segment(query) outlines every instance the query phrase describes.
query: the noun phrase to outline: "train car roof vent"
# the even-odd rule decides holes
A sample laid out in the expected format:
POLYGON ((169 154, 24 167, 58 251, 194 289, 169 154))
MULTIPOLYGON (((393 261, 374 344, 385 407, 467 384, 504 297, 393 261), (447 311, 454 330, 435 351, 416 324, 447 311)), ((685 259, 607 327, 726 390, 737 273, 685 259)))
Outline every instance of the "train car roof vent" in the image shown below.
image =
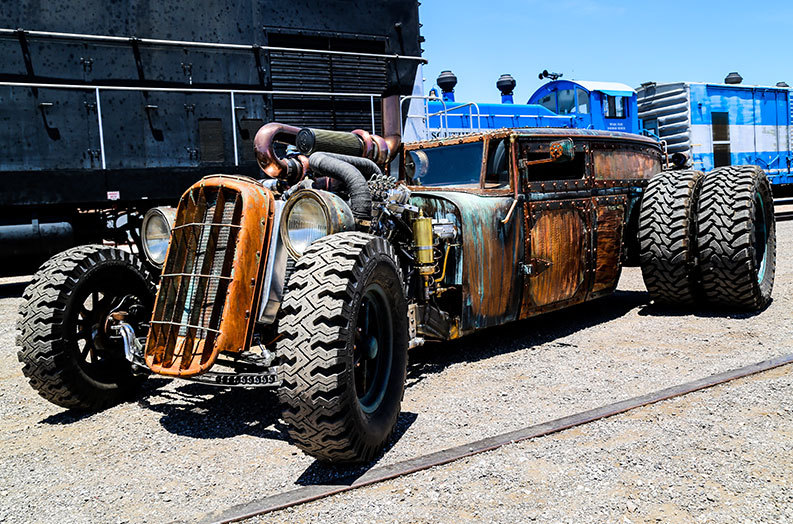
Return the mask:
POLYGON ((739 84, 743 81, 743 77, 737 72, 731 72, 724 78, 724 83, 729 84, 739 84))
POLYGON ((443 70, 439 75, 436 80, 437 85, 440 87, 443 92, 452 92, 458 81, 457 77, 449 70, 443 70))
POLYGON ((444 70, 439 75, 436 80, 437 85, 441 88, 443 101, 455 101, 454 94, 454 88, 457 83, 457 77, 449 70, 444 70))
POLYGON ((502 103, 514 103, 513 96, 513 92, 516 85, 515 79, 509 74, 503 74, 497 79, 496 86, 501 93, 502 103))
POLYGON ((785 88, 791 87, 786 83, 787 82, 782 81, 776 83, 776 87, 785 88))

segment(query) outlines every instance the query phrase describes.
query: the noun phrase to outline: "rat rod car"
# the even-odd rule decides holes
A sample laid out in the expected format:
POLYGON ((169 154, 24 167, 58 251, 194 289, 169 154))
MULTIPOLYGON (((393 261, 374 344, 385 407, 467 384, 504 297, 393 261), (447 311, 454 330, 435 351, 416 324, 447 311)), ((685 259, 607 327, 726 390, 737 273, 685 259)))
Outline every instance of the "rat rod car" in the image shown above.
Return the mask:
POLYGON ((400 143, 398 100, 384 98, 383 138, 359 130, 349 133, 266 124, 255 139, 257 159, 268 180, 226 175, 208 176, 185 191, 176 211, 164 208, 148 214, 143 229, 145 259, 111 246, 82 246, 60 253, 42 266, 25 292, 19 327, 19 357, 31 385, 47 400, 67 408, 100 409, 130 396, 147 372, 223 386, 275 387, 291 440, 304 451, 324 461, 367 461, 379 454, 396 424, 404 389, 408 349, 430 341, 442 341, 604 296, 615 289, 623 264, 640 264, 650 296, 661 303, 691 305, 706 303, 729 308, 758 309, 769 303, 775 268, 775 227, 769 182, 759 167, 725 167, 709 173, 670 170, 659 143, 637 135, 573 129, 509 129, 404 145, 400 143), (148 265, 162 267, 157 293, 148 265), (275 154, 277 141, 294 146, 290 153, 275 154))

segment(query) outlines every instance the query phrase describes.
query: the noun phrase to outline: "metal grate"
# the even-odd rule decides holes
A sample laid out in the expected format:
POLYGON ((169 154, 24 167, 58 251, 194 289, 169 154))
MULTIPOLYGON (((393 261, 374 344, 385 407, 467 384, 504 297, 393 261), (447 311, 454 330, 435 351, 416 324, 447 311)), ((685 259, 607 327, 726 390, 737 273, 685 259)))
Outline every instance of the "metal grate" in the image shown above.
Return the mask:
POLYGON ((152 322, 150 337, 157 349, 153 359, 155 365, 182 370, 190 370, 206 364, 213 354, 230 282, 242 209, 242 200, 235 190, 223 187, 198 187, 192 189, 188 198, 189 204, 182 209, 172 233, 171 242, 160 285, 160 291, 152 322))

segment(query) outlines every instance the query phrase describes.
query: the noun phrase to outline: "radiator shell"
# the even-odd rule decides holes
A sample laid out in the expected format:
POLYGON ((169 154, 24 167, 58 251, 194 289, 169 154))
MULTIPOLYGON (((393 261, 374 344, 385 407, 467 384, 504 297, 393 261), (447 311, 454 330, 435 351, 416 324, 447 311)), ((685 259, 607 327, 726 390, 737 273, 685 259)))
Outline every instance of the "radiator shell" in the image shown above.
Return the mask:
POLYGON ((220 352, 238 352, 249 348, 259 304, 264 268, 273 227, 274 203, 272 193, 251 178, 212 174, 188 188, 180 200, 164 266, 145 349, 146 363, 154 373, 173 376, 191 376, 207 371, 215 362, 220 352))

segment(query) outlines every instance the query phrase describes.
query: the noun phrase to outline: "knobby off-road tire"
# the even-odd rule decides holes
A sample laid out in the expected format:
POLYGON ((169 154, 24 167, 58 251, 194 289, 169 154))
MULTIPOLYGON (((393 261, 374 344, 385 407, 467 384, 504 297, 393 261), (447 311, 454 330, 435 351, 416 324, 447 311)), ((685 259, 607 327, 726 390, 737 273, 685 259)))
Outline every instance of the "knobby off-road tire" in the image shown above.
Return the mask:
POLYGON ((716 169, 708 174, 704 181, 699 200, 698 213, 698 244, 702 285, 705 297, 712 304, 733 309, 756 310, 769 304, 774 281, 776 248, 775 223, 771 186, 764 172, 758 166, 731 166, 716 169))
POLYGON ((392 246, 384 239, 357 232, 346 232, 324 238, 312 244, 297 261, 283 300, 280 327, 283 336, 277 347, 281 384, 278 394, 289 435, 298 447, 321 461, 334 462, 362 462, 371 460, 381 451, 395 427, 403 395, 406 374, 408 339, 407 307, 400 268, 392 246))
POLYGON ((663 172, 651 180, 642 199, 639 223, 640 264, 645 285, 652 299, 658 302, 673 305, 693 305, 698 298, 696 256, 696 202, 703 175, 701 171, 688 170, 663 172))
POLYGON ((126 304, 135 303, 130 321, 148 322, 153 304, 155 291, 152 277, 139 258, 119 249, 97 245, 88 245, 72 248, 53 257, 42 265, 24 292, 18 324, 18 357, 31 386, 44 398, 57 405, 67 408, 85 410, 99 410, 129 398, 143 378, 133 375, 130 363, 125 359, 122 341, 108 338, 105 322, 109 313, 127 296, 126 304))

